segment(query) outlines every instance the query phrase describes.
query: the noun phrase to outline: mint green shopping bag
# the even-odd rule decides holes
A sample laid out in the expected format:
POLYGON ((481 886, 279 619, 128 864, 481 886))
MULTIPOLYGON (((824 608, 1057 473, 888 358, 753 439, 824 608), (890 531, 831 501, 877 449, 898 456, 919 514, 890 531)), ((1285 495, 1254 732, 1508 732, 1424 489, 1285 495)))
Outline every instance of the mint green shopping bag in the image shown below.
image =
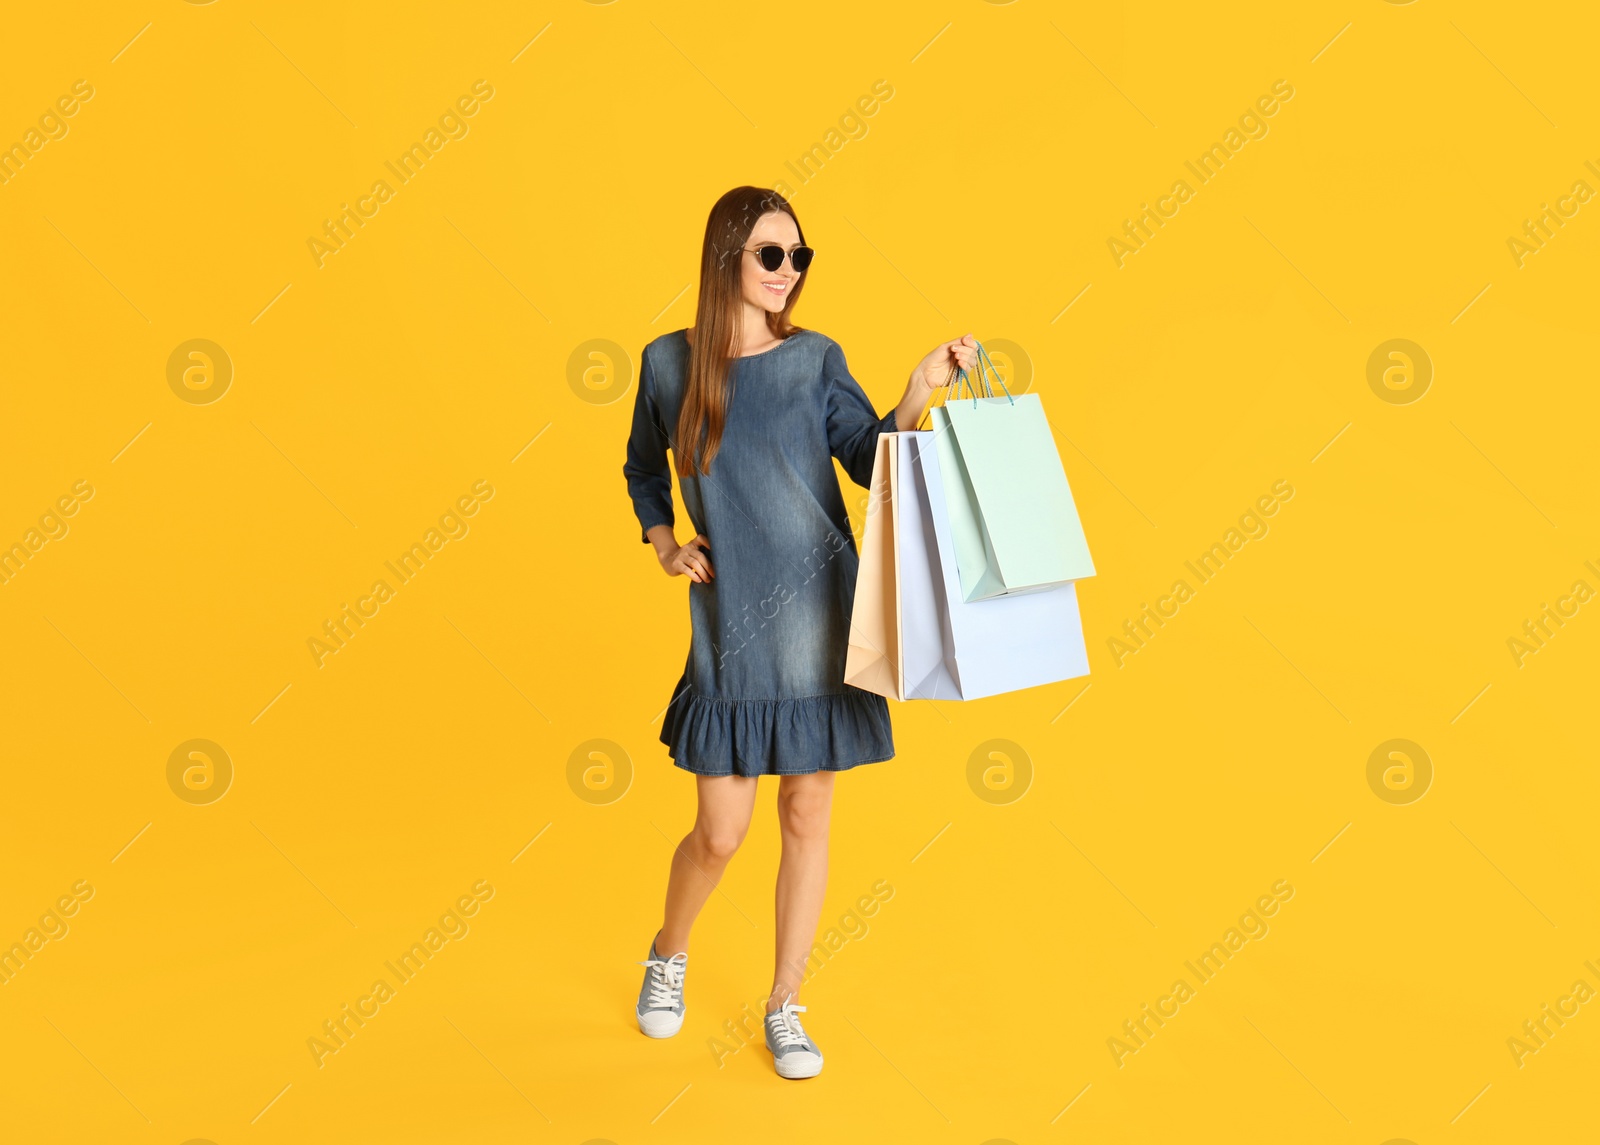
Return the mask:
MULTIPOLYGON (((944 478, 945 496, 964 601, 973 602, 1013 593, 1040 590, 1096 574, 1068 482, 1038 394, 1010 395, 1001 379, 1002 397, 956 397, 931 410, 936 449, 944 478)), ((983 369, 995 370, 980 344, 980 377, 984 393, 990 392, 983 369)))

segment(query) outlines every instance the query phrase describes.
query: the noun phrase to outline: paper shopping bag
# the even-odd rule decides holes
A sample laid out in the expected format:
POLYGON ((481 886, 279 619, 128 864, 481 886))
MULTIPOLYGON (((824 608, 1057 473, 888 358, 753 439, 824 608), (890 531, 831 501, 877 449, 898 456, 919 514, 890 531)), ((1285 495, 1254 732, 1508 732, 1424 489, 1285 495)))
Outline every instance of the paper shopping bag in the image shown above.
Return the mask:
POLYGON ((845 673, 846 683, 896 699, 961 699, 954 677, 954 662, 941 568, 926 486, 911 480, 917 449, 913 439, 930 438, 931 434, 889 433, 880 435, 869 492, 869 506, 862 540, 845 673))
POLYGON ((948 413, 948 406, 936 406, 929 411, 933 429, 933 442, 944 479, 945 513, 949 528, 962 591, 960 599, 971 601, 1002 595, 1007 591, 984 527, 974 488, 966 469, 948 413))
POLYGON ((898 607, 892 479, 896 453, 892 434, 879 435, 869 489, 869 501, 860 549, 845 668, 845 682, 862 689, 896 699, 904 698, 899 652, 898 607))
POLYGON ((916 440, 911 482, 925 491, 943 588, 954 683, 964 701, 1087 675, 1089 669, 1075 586, 1070 582, 1032 592, 1009 594, 969 603, 962 594, 942 466, 943 452, 938 448, 936 435, 934 448, 916 440))
POLYGON ((926 432, 888 434, 895 439, 896 461, 893 473, 893 491, 899 601, 900 660, 903 699, 960 700, 962 696, 955 679, 955 660, 937 541, 932 518, 933 507, 925 484, 916 475, 919 454, 934 435, 926 432))
MULTIPOLYGON (((1048 587, 1096 574, 1065 472, 1038 394, 975 396, 950 400, 932 412, 963 599, 969 602, 1048 587)), ((980 362, 987 362, 987 355, 980 349, 980 362)))

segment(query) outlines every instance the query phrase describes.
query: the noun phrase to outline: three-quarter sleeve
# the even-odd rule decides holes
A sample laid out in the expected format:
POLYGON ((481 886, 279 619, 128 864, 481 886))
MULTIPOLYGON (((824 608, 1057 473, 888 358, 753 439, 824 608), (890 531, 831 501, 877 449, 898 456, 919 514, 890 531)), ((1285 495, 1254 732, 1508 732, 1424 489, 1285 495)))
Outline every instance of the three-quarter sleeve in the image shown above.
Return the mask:
POLYGON ((880 418, 868 397, 850 373, 842 349, 836 344, 829 344, 824 355, 824 380, 828 386, 827 403, 827 433, 830 452, 842 465, 853 481, 864 488, 870 487, 874 459, 879 433, 897 431, 896 413, 893 408, 880 418))
POLYGON ((641 541, 648 542, 648 530, 660 524, 674 525, 671 468, 668 458, 669 437, 655 398, 654 375, 648 351, 644 355, 623 470, 634 509, 641 527, 641 541))

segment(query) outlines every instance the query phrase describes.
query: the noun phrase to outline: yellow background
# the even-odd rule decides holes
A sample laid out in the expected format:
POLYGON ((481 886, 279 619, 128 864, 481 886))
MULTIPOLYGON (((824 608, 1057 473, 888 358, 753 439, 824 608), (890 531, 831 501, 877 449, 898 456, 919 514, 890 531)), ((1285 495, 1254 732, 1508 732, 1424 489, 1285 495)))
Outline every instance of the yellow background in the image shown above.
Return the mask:
POLYGON ((329 5, 159 1, 9 11, 0 141, 18 139, 80 78, 96 93, 0 192, 5 254, 0 540, 9 547, 81 479, 96 493, 0 592, 0 690, 6 706, 0 942, 18 942, 78 879, 96 892, 0 993, 3 1136, 44 1142, 1011 1141, 1571 1142, 1592 1138, 1600 1011, 1589 1003, 1519 1068, 1506 1043, 1598 963, 1592 707, 1600 605, 1589 604, 1520 668, 1506 642, 1600 562, 1594 492, 1593 283, 1600 203, 1585 207, 1519 268, 1506 241, 1600 161, 1588 6, 1524 10, 1478 2, 1074 6, 1042 3, 329 5), (684 581, 664 578, 640 541, 619 471, 641 346, 689 322, 704 213, 733 184, 775 182, 880 79, 895 93, 794 197, 817 261, 797 319, 834 337, 881 410, 928 347, 967 332, 1020 347, 1053 421, 1100 573, 1080 589, 1092 677, 975 703, 895 705, 898 757, 840 780, 827 926, 882 879, 895 893, 807 987, 808 1025, 829 1059, 818 1081, 782 1083, 758 1043, 719 1063, 709 1043, 769 982, 776 833, 770 800, 696 931, 684 1032, 668 1043, 639 1036, 631 1012, 673 842, 690 825, 694 791, 655 738, 688 639, 684 581), (1296 889, 1270 926, 1120 1068, 1106 1043, 1281 878, 1296 889), (456 940, 319 1069, 306 1044, 480 879, 496 892, 456 940), (422 573, 319 668, 306 643, 480 479, 496 491, 422 573), (1118 668, 1107 642, 1280 479, 1296 495, 1144 648, 1118 668), (1280 79, 1295 97, 1120 269, 1106 242, 1280 79), (306 243, 480 79, 496 94, 320 269, 306 243), (196 737, 221 745, 236 771, 222 800, 193 806, 167 786, 168 755, 196 737), (198 337, 223 347, 236 376, 215 404, 182 402, 166 381, 173 349, 198 337), (1423 799, 1394 805, 1367 785, 1368 755, 1396 737, 1421 745, 1435 770, 1423 799), (1435 377, 1416 403, 1381 402, 1366 380, 1373 349, 1396 337, 1423 347, 1435 377), (621 746, 609 804, 579 799, 567 760, 591 738, 621 746), (611 390, 580 397, 568 359, 593 338, 626 348, 611 390), (968 785, 972 750, 998 737, 1027 753, 1009 790, 968 785))

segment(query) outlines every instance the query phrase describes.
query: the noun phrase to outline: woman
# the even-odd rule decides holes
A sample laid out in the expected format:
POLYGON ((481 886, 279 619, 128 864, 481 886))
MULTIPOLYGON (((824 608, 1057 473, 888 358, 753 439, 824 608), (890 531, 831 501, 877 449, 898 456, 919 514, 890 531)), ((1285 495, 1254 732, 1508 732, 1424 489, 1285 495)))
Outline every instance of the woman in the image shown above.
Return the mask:
POLYGON ((826 885, 829 818, 835 773, 894 755, 887 701, 842 682, 858 557, 832 461, 836 457, 856 484, 868 487, 879 433, 914 430, 932 394, 954 367, 973 369, 977 345, 971 336, 939 345, 915 366, 900 403, 881 419, 852 375, 836 342, 790 322, 812 258, 791 205, 774 191, 740 186, 718 199, 706 222, 695 327, 660 337, 645 347, 624 473, 643 534, 668 576, 688 576, 692 639, 685 671, 671 698, 660 735, 676 765, 697 776, 698 808, 695 824, 672 857, 663 924, 652 943, 635 1015, 645 1035, 669 1038, 681 1028, 688 939, 693 922, 746 834, 760 775, 777 775, 782 854, 776 888, 776 966, 764 1027, 777 1072, 785 1078, 813 1077, 822 1069, 822 1054, 800 1025, 796 1001, 818 922, 826 885), (695 535, 680 545, 674 533, 671 470, 675 467, 695 535))

